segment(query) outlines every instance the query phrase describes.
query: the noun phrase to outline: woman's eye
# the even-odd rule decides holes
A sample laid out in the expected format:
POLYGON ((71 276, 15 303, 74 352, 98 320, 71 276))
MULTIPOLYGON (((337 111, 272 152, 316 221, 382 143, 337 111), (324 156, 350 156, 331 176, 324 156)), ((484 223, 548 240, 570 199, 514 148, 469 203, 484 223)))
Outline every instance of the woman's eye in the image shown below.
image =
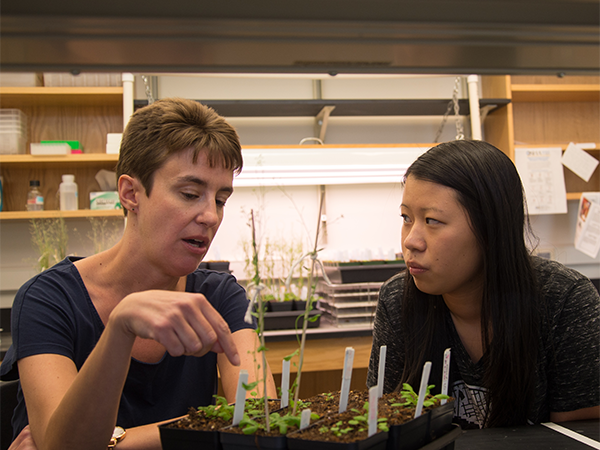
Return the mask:
POLYGON ((217 207, 218 206, 222 208, 225 207, 226 203, 226 201, 222 200, 216 200, 217 207))
POLYGON ((441 223, 441 222, 435 219, 431 218, 426 218, 426 223, 429 224, 437 224, 441 223))
POLYGON ((191 193, 186 192, 182 192, 182 196, 186 199, 191 200, 197 199, 198 197, 198 195, 191 193))
POLYGON ((400 216, 402 219, 404 223, 408 223, 410 222, 410 218, 405 214, 401 214, 400 216))

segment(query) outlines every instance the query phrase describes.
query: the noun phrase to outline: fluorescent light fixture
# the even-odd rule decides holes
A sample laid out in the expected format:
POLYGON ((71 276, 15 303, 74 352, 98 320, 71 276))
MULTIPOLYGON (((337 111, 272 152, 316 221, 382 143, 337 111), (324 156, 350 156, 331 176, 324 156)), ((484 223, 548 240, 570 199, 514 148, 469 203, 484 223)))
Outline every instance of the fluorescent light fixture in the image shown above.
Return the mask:
POLYGON ((371 184, 400 182, 408 166, 421 154, 430 148, 429 144, 421 146, 367 146, 363 147, 303 146, 272 148, 243 148, 244 166, 242 173, 234 179, 234 186, 239 187, 350 184, 371 184))

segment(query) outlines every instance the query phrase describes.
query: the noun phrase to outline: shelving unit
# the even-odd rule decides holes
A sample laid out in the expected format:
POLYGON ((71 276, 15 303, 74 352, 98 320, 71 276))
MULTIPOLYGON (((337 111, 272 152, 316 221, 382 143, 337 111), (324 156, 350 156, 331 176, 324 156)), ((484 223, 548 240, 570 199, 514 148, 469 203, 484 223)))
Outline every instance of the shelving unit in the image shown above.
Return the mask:
MULTIPOLYGON (((217 111, 221 115, 228 117, 317 117, 326 107, 333 107, 330 116, 442 116, 446 112, 448 104, 452 99, 371 100, 349 100, 323 99, 320 100, 197 100, 217 111)), ((489 106, 496 108, 504 106, 511 102, 509 98, 486 98, 480 100, 480 107, 489 106)), ((459 115, 469 115, 469 99, 459 99, 459 115)), ((133 108, 138 108, 148 105, 146 100, 135 100, 133 108)))
POLYGON ((84 209, 86 210, 68 211, 51 210, 39 211, 9 211, 0 213, 0 220, 20 220, 43 219, 57 218, 62 217, 66 219, 77 218, 100 217, 123 217, 123 210, 94 210, 84 209))
POLYGON ((90 106, 94 105, 99 106, 106 106, 110 105, 122 108, 123 87, 0 87, 0 96, 3 108, 47 106, 90 106))
MULTIPOLYGON (((34 157, 30 155, 0 155, 0 171, 4 179, 4 212, 0 213, 0 220, 19 220, 32 217, 24 208, 29 179, 40 179, 45 200, 46 215, 59 208, 56 193, 63 173, 73 173, 79 186, 79 210, 74 217, 85 217, 92 213, 87 212, 89 193, 99 188, 94 178, 99 169, 114 170, 118 155, 105 155, 106 134, 122 132, 123 89, 119 87, 0 87, 0 102, 3 108, 18 108, 27 115, 29 142, 38 142, 43 139, 69 139, 82 141, 85 154, 65 157, 34 157)), ((492 76, 483 76, 483 96, 479 106, 492 106, 484 123, 485 139, 504 149, 514 161, 515 143, 530 146, 560 146, 564 149, 569 142, 600 142, 600 77, 492 76)), ((449 99, 424 100, 209 100, 203 102, 227 117, 292 117, 305 116, 322 117, 325 110, 325 122, 328 116, 444 115, 449 99)), ((600 184, 598 170, 587 184, 565 169, 565 177, 569 199, 577 199, 582 191, 597 191, 600 184)), ((468 100, 461 99, 459 114, 468 114, 468 100)), ((600 158, 600 152, 598 148, 589 151, 595 158, 600 158)), ((142 107, 147 101, 135 101, 135 107, 142 107)), ((110 215, 114 212, 95 213, 110 215)))
MULTIPOLYGON (((600 161, 600 76, 568 76, 561 78, 549 76, 487 76, 482 79, 483 95, 510 99, 511 103, 505 108, 493 110, 484 123, 485 139, 502 149, 514 160, 515 147, 561 147, 564 151, 570 142, 583 143, 596 143, 596 149, 585 150, 600 161)), ((587 183, 566 168, 564 172, 568 200, 579 200, 582 191, 598 191, 600 186, 600 175, 598 169, 587 183)))
POLYGON ((79 211, 61 214, 66 217, 113 216, 115 211, 89 211, 89 193, 100 189, 94 177, 100 169, 114 170, 118 156, 105 154, 107 133, 119 133, 123 131, 123 89, 119 87, 0 87, 0 103, 3 108, 17 108, 27 115, 28 143, 44 140, 80 140, 85 154, 61 156, 0 155, 0 172, 3 178, 4 211, 0 213, 0 220, 20 220, 40 217, 51 217, 55 214, 59 214, 57 192, 63 173, 73 173, 79 189, 79 211), (25 212, 25 201, 30 179, 39 179, 45 200, 45 212, 25 212))

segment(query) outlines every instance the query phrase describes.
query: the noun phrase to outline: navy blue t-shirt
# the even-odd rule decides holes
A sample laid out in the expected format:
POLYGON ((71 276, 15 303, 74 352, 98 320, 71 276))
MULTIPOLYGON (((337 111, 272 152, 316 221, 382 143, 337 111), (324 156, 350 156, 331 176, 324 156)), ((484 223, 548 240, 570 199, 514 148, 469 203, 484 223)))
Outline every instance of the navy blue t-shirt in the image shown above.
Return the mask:
MULTIPOLYGON (((34 277, 22 286, 17 293, 12 308, 12 343, 0 368, 0 376, 3 381, 18 379, 17 360, 37 354, 59 354, 72 359, 79 370, 95 346, 104 330, 104 326, 91 300, 81 277, 73 262, 81 258, 69 257, 51 268, 34 277)), ((158 363, 145 363, 132 359, 120 403, 117 423, 126 428, 157 422, 186 414, 189 408, 207 405, 213 402, 213 395, 218 391, 217 354, 210 352, 202 357, 183 356, 173 357, 166 353, 158 363)), ((202 293, 227 322, 232 333, 245 328, 254 328, 243 320, 248 304, 245 292, 232 275, 199 269, 187 276, 186 292, 202 293)), ((13 428, 16 435, 29 423, 22 393, 19 387, 18 405, 13 416, 13 428)))

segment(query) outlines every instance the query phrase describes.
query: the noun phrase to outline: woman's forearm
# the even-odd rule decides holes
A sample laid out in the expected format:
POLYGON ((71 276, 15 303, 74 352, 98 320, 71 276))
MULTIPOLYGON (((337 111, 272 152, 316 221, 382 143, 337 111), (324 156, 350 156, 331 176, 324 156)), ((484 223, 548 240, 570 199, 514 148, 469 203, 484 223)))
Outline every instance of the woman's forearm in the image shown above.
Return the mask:
POLYGON ((129 368, 132 347, 135 337, 124 332, 115 327, 107 326, 97 345, 84 364, 48 421, 41 440, 37 435, 39 431, 33 428, 34 439, 43 450, 69 450, 92 449, 104 450, 112 435, 116 420, 122 391, 129 368))

